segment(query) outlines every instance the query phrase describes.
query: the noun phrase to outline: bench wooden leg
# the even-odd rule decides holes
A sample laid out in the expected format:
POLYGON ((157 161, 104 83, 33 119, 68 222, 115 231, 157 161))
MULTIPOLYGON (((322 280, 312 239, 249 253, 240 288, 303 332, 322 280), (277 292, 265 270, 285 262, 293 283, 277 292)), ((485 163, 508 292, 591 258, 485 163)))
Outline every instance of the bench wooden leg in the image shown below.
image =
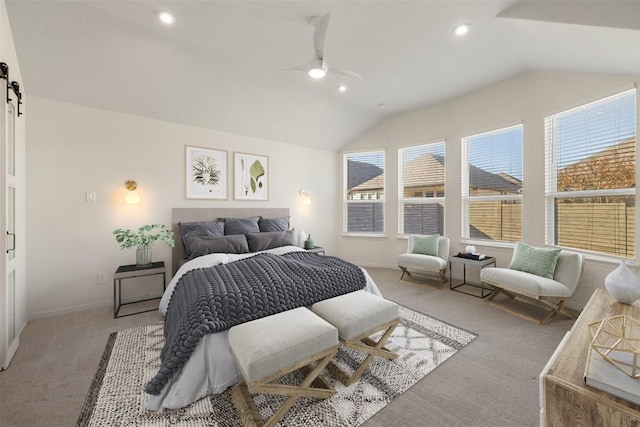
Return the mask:
POLYGON ((309 358, 289 368, 284 369, 266 377, 248 384, 243 380, 232 389, 232 399, 240 415, 240 419, 245 427, 271 427, 278 423, 293 405, 298 398, 305 397, 323 399, 329 398, 335 394, 335 390, 318 375, 328 365, 337 352, 337 346, 309 358), (263 420, 255 405, 250 393, 256 393, 289 396, 285 401, 267 421, 263 420), (306 375, 302 382, 296 386, 272 383, 277 379, 299 369, 306 375), (317 362, 312 368, 309 364, 317 362))
POLYGON ((384 347, 384 345, 399 323, 399 318, 380 326, 374 330, 361 335, 346 341, 341 338, 340 340, 345 346, 368 354, 365 359, 350 376, 344 370, 332 361, 329 365, 328 368, 335 377, 346 386, 349 386, 359 379, 373 359, 374 356, 380 356, 390 360, 394 359, 398 356, 384 347), (370 335, 383 330, 385 331, 381 338, 377 341, 370 338, 370 335))
POLYGON ((400 279, 401 281, 404 277, 405 273, 409 276, 412 274, 407 270, 407 268, 403 266, 400 266, 401 271, 402 269, 402 274, 400 279))

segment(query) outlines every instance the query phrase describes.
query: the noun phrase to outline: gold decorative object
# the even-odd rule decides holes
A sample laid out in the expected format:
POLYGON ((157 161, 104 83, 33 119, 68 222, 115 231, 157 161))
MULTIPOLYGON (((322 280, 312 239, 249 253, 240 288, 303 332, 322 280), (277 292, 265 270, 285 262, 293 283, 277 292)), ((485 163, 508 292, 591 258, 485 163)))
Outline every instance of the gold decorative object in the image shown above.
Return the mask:
POLYGON ((636 379, 640 378, 640 370, 638 364, 638 360, 640 356, 640 321, 625 315, 620 315, 593 322, 588 324, 589 333, 591 342, 591 348, 598 353, 607 361, 613 365, 618 369, 631 377, 636 379))

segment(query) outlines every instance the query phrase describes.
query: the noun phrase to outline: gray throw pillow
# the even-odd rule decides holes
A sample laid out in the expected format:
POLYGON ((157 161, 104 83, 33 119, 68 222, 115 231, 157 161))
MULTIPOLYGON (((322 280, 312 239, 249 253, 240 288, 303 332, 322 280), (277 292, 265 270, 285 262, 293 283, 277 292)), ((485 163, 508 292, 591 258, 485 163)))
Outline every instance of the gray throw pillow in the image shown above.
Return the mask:
POLYGON ((259 221, 259 227, 261 232, 284 231, 289 230, 290 225, 289 221, 289 217, 271 218, 265 218, 261 217, 259 221))
POLYGON ((294 244, 294 238, 293 231, 275 231, 271 232, 246 233, 246 235, 250 252, 255 252, 294 244))
POLYGON ((517 242, 509 268, 529 273, 543 277, 553 279, 558 258, 561 251, 560 249, 544 248, 537 248, 521 242, 517 242))
POLYGON ((225 235, 231 235, 242 234, 250 232, 259 232, 260 230, 258 223, 260 217, 251 217, 249 218, 224 218, 225 225, 225 229, 224 231, 225 235))
POLYGON ((189 251, 187 245, 187 238, 192 237, 202 237, 223 236, 225 223, 221 220, 216 222, 192 222, 184 223, 182 222, 178 223, 180 230, 180 232, 185 250, 186 257, 189 258, 189 251))
POLYGON ((214 253, 224 253, 241 254, 249 252, 246 236, 239 233, 239 235, 205 237, 191 237, 187 239, 187 245, 190 250, 189 260, 201 256, 214 253))

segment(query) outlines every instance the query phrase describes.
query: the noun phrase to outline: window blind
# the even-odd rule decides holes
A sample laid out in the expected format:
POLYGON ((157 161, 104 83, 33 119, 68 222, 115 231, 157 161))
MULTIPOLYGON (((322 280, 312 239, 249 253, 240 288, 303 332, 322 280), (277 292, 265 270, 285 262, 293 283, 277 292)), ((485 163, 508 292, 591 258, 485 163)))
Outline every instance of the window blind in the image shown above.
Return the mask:
POLYGON ((547 211, 547 243, 562 246, 631 258, 635 257, 636 115, 636 89, 628 91, 545 118, 547 211))
POLYGON ((398 230, 400 234, 439 234, 444 235, 444 208, 445 186, 445 142, 439 142, 398 149, 398 162, 399 186, 398 197, 399 219, 398 230))
POLYGON ((372 151, 370 152, 349 153, 344 156, 345 183, 344 204, 345 213, 344 230, 350 233, 384 233, 384 204, 385 182, 384 175, 385 151, 372 151))
POLYGON ((462 151, 463 237, 474 239, 514 242, 522 239, 522 210, 521 206, 523 179, 523 159, 522 155, 523 139, 523 125, 518 125, 485 133, 463 138, 462 151))

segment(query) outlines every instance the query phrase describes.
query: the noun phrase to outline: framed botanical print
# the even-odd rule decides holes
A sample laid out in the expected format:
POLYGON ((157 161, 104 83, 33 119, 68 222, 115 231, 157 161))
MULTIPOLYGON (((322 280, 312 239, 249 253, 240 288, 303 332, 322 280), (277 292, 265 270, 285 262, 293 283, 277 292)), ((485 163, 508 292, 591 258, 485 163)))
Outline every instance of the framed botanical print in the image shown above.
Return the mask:
POLYGON ((227 199, 227 190, 228 186, 227 177, 227 151, 198 147, 186 146, 186 197, 189 199, 227 199))
POLYGON ((259 155, 235 152, 234 155, 234 200, 268 200, 268 182, 269 178, 268 157, 259 155))

